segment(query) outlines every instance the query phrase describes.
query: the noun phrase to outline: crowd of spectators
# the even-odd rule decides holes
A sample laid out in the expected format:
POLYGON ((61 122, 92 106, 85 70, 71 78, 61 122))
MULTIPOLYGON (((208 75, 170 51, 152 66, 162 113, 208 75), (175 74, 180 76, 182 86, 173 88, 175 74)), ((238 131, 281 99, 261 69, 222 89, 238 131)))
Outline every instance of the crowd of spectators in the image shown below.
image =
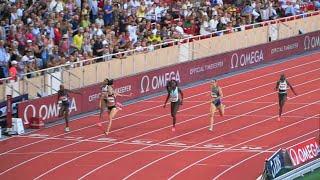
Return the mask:
POLYGON ((130 53, 119 53, 129 50, 134 50, 138 52, 152 51, 161 43, 173 40, 200 34, 204 35, 227 29, 227 32, 240 31, 245 29, 244 25, 297 14, 320 7, 320 1, 318 0, 312 2, 303 0, 197 0, 68 0, 0 0, 0 78, 30 73, 28 77, 38 76, 37 70, 80 61, 95 57, 102 57, 86 63, 105 61, 114 58, 123 58, 130 53), (113 56, 103 56, 114 53, 119 54, 113 56))

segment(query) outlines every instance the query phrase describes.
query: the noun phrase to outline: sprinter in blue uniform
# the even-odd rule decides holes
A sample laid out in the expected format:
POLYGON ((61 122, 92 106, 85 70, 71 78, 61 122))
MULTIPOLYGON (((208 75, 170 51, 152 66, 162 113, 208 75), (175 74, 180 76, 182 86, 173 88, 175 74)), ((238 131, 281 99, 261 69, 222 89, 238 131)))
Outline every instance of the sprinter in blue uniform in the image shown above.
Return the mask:
POLYGON ((223 105, 221 100, 223 96, 222 90, 217 84, 217 80, 215 79, 214 78, 211 82, 211 86, 210 95, 211 99, 210 104, 210 125, 209 130, 212 131, 213 131, 214 119, 214 115, 217 110, 219 111, 221 117, 222 116, 224 115, 224 110, 225 106, 223 105))

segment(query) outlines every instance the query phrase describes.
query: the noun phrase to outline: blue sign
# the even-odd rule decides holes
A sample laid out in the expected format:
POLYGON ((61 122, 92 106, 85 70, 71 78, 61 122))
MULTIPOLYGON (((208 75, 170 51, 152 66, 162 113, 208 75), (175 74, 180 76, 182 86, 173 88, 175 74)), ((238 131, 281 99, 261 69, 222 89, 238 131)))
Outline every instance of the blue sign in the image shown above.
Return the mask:
POLYGON ((272 178, 273 178, 277 177, 282 169, 285 168, 284 153, 283 155, 282 149, 280 149, 271 156, 266 162, 266 167, 268 175, 272 178))
MULTIPOLYGON (((18 96, 13 98, 12 101, 12 114, 16 114, 17 112, 17 103, 22 102, 20 101, 28 100, 28 94, 23 94, 25 95, 18 96)), ((5 101, 3 102, 1 102, 0 105, 0 117, 3 117, 7 115, 7 102, 5 101)))

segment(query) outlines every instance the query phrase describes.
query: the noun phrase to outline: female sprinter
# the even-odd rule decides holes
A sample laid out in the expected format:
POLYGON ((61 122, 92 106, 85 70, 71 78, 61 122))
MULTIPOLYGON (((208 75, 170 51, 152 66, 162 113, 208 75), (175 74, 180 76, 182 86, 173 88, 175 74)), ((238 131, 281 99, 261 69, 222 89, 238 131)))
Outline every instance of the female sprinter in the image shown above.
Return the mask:
POLYGON ((109 123, 107 128, 105 132, 104 132, 107 136, 109 133, 111 128, 112 122, 112 121, 114 117, 118 111, 119 110, 117 106, 116 99, 117 96, 130 96, 133 94, 128 95, 120 94, 116 92, 112 86, 113 84, 113 80, 108 80, 107 92, 102 93, 100 101, 101 115, 102 118, 102 114, 105 108, 106 107, 107 107, 109 115, 109 123))
MULTIPOLYGON (((105 96, 106 95, 108 90, 108 87, 111 83, 111 85, 113 84, 113 80, 109 80, 108 78, 104 80, 102 85, 101 92, 101 96, 105 96)), ((102 123, 102 118, 103 112, 105 108, 106 104, 100 104, 105 102, 101 102, 101 98, 100 100, 99 104, 100 102, 99 108, 100 106, 100 113, 98 126, 102 126, 101 121, 102 123), (103 109, 102 107, 103 105, 103 109)))
POLYGON ((70 100, 69 93, 81 94, 82 93, 75 92, 64 88, 64 85, 60 85, 60 89, 58 91, 58 104, 60 107, 59 113, 59 117, 60 117, 64 116, 66 125, 65 128, 65 132, 69 132, 70 131, 69 124, 69 112, 70 100))
POLYGON ((278 91, 279 105, 279 114, 278 119, 280 122, 283 109, 285 102, 287 99, 287 93, 288 85, 292 91, 295 95, 297 95, 293 88, 286 78, 284 74, 281 74, 279 82, 278 80, 276 86, 275 90, 278 91))
POLYGON ((175 129, 176 119, 176 115, 178 111, 180 105, 182 105, 183 99, 183 94, 180 88, 178 87, 177 83, 178 82, 174 80, 170 80, 167 84, 167 90, 168 94, 165 102, 163 107, 165 108, 167 103, 170 97, 171 107, 171 115, 173 119, 173 125, 172 130, 174 133, 175 129), (180 93, 180 97, 179 95, 180 93))
POLYGON ((214 115, 217 109, 219 110, 220 116, 223 116, 224 114, 224 110, 225 106, 222 104, 221 99, 223 96, 222 89, 217 85, 217 81, 215 78, 213 81, 212 79, 210 95, 211 96, 210 107, 210 125, 209 130, 212 131, 213 131, 214 119, 214 115))

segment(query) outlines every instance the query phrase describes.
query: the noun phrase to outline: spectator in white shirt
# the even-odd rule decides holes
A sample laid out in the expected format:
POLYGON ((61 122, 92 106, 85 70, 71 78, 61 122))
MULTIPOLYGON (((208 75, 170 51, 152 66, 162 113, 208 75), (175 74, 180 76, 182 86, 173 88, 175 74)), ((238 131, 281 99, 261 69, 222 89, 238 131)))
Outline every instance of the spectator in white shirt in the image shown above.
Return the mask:
POLYGON ((225 12, 223 17, 220 18, 221 23, 226 24, 230 22, 229 14, 226 12, 225 12))
POLYGON ((103 25, 104 27, 104 22, 102 13, 99 13, 98 17, 95 21, 95 23, 99 24, 101 28, 103 25))
POLYGON ((219 22, 218 20, 218 16, 216 15, 215 14, 211 20, 210 19, 209 26, 211 31, 216 31, 217 30, 217 26, 219 22))
POLYGON ((62 0, 58 0, 57 3, 55 10, 55 12, 59 13, 63 11, 64 10, 64 6, 65 6, 63 1, 62 0))
POLYGON ((146 5, 150 7, 151 6, 154 4, 153 0, 144 0, 146 5))
POLYGON ((130 2, 130 6, 134 9, 136 9, 140 6, 140 2, 137 0, 131 0, 130 2))
POLYGON ((16 22, 14 21, 20 18, 17 13, 17 10, 15 6, 14 5, 11 9, 10 20, 11 23, 16 22))
POLYGON ((143 52, 144 50, 144 48, 142 46, 140 41, 139 40, 136 44, 136 46, 135 51, 139 53, 139 52, 143 52))
POLYGON ((130 37, 130 41, 134 44, 136 43, 138 38, 137 33, 137 25, 132 22, 131 23, 131 24, 127 26, 127 30, 129 33, 130 37))
POLYGON ((49 5, 49 9, 48 7, 49 12, 55 11, 55 9, 57 5, 57 1, 55 0, 51 0, 51 1, 49 5))
POLYGON ((200 35, 206 35, 211 34, 208 20, 208 16, 203 16, 200 28, 200 35))
POLYGON ((159 5, 157 5, 157 8, 156 6, 155 11, 156 21, 160 21, 161 20, 161 16, 162 18, 165 12, 165 8, 162 6, 162 4, 159 5))

